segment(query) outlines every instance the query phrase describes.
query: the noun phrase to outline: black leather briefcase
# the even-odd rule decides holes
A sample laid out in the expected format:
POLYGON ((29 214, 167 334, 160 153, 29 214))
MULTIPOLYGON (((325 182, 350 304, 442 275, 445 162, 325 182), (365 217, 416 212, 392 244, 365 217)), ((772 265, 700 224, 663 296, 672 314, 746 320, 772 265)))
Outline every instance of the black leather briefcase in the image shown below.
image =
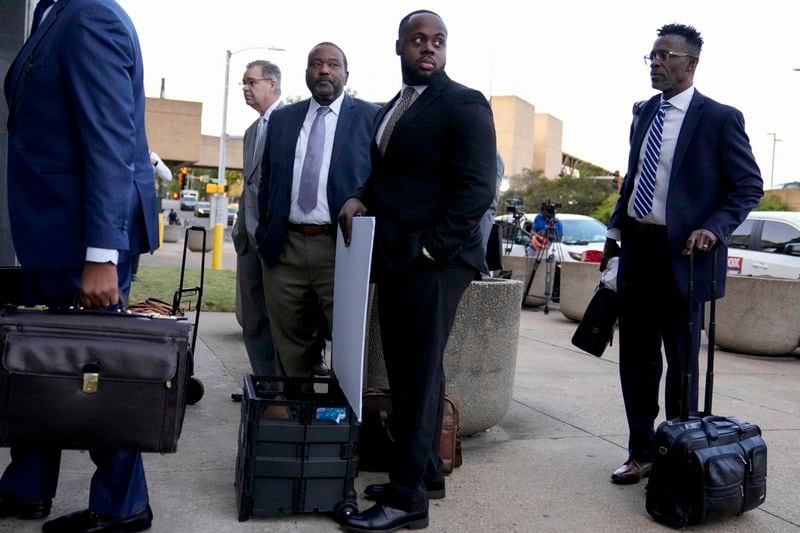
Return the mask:
POLYGON ((0 446, 75 449, 123 449, 146 452, 175 452, 184 417, 188 373, 190 324, 184 319, 117 313, 71 311, 55 312, 7 307, 0 311, 0 446))
POLYGON ((605 287, 601 284, 594 293, 585 311, 580 323, 571 340, 573 345, 594 355, 599 358, 612 341, 618 313, 618 297, 616 292, 609 288, 605 287))

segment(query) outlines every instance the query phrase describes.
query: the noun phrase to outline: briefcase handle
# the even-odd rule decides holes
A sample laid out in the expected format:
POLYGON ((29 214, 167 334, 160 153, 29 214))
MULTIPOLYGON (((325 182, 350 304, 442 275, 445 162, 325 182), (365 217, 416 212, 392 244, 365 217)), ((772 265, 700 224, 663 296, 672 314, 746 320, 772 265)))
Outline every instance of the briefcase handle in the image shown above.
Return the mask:
POLYGON ((710 441, 715 441, 719 436, 718 430, 714 427, 713 422, 728 422, 736 425, 740 433, 744 433, 745 429, 742 423, 730 417, 716 416, 710 415, 712 416, 706 416, 701 419, 701 422, 703 429, 710 441))

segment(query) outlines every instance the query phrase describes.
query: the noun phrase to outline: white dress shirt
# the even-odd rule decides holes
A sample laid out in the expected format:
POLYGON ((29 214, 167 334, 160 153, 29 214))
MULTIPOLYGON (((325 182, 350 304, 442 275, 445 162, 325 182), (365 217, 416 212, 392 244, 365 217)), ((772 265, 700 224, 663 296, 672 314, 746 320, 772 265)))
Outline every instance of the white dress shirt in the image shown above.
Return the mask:
POLYGON ((291 203, 289 217, 289 222, 296 224, 332 224, 327 195, 327 184, 336 129, 344 97, 344 92, 329 106, 331 111, 324 116, 325 130, 325 141, 318 185, 317 202, 315 208, 308 213, 304 213, 298 204, 298 200, 301 176, 307 148, 310 131, 318 110, 321 106, 311 97, 309 108, 296 144, 291 195, 291 203))
MULTIPOLYGON (((651 123, 645 136, 640 151, 633 192, 628 202, 627 209, 627 215, 643 223, 658 225, 666 225, 666 205, 673 160, 678 137, 685 117, 695 91, 694 86, 692 86, 682 92, 667 100, 671 105, 666 109, 663 126, 660 155, 656 171, 656 181, 652 209, 646 216, 640 219, 636 215, 634 209, 634 201, 638 187, 648 139, 650 134, 651 123)), ((607 237, 620 240, 620 231, 616 228, 610 228, 607 237)))

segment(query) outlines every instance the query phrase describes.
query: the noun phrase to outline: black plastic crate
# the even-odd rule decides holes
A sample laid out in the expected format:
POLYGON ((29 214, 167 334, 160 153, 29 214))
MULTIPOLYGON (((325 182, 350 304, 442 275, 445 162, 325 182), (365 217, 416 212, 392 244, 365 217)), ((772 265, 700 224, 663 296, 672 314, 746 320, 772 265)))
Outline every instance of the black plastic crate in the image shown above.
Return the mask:
POLYGON ((310 512, 333 512, 337 518, 357 510, 354 480, 358 472, 357 446, 360 426, 335 378, 308 378, 264 377, 247 375, 244 384, 235 481, 240 522, 252 516, 274 516, 310 512), (338 422, 326 417, 339 416, 338 422))

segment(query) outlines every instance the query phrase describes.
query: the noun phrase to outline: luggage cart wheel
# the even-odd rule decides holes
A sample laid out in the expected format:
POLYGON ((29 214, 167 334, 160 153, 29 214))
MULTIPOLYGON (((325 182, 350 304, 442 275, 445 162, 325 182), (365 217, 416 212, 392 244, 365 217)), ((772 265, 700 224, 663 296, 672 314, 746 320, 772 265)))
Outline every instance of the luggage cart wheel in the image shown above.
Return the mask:
POLYGON ((204 386, 200 380, 192 376, 189 379, 187 384, 186 403, 189 405, 194 405, 199 402, 202 398, 204 394, 204 386))
POLYGON ((350 501, 345 500, 337 503, 333 511, 336 519, 339 523, 342 523, 351 515, 358 512, 358 507, 355 503, 350 501))

